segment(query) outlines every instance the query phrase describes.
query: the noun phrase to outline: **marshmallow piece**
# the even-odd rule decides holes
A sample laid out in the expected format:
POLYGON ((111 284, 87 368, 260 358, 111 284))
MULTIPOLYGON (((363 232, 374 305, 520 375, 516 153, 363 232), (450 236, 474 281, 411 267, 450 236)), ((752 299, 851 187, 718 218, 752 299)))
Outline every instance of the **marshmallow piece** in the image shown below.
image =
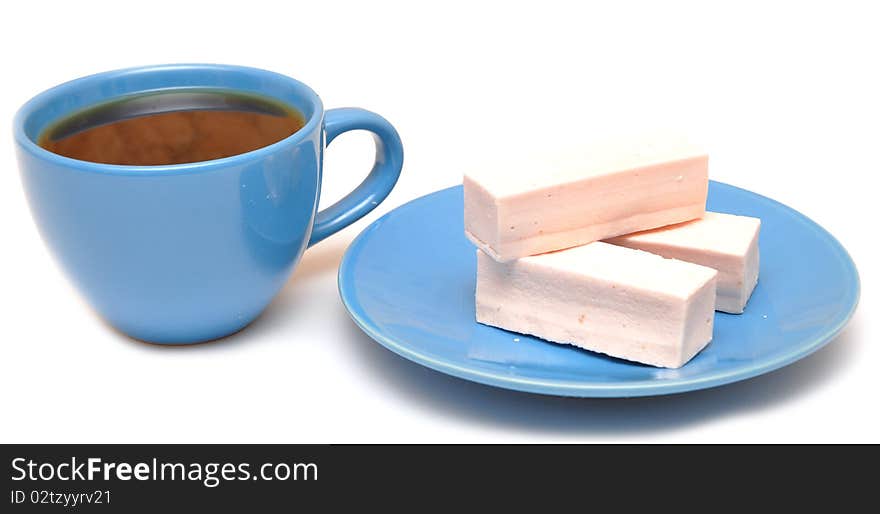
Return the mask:
POLYGON ((716 310, 734 314, 742 313, 749 298, 757 283, 759 272, 759 249, 758 244, 761 221, 757 218, 712 212, 708 212, 701 219, 643 232, 621 236, 606 241, 612 244, 642 250, 664 256, 710 267, 718 270, 716 310))
POLYGON ((496 260, 503 262, 526 256, 564 249, 620 235, 700 218, 704 214, 708 185, 708 157, 702 150, 679 138, 654 138, 645 143, 610 143, 583 147, 574 154, 562 154, 513 164, 466 174, 464 178, 464 210, 466 235, 476 245, 496 260))
POLYGON ((501 264, 477 249, 476 320, 481 323, 542 338, 553 342, 570 344, 612 356, 662 367, 675 368, 682 366, 708 344, 712 337, 717 272, 710 268, 601 242, 597 242, 567 250, 528 257, 501 264))

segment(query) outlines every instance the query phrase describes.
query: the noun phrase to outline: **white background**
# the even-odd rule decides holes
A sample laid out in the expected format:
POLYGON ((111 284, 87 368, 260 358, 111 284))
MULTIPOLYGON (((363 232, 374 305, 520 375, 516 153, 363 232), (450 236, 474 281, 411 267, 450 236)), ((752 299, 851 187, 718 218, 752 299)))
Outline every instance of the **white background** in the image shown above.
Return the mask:
MULTIPOLYGON (((795 2, 657 3, 603 2, 604 7, 571 7, 575 2, 293 2, 106 2, 71 2, 4 2, 0 14, 0 115, 7 127, 1 146, 0 221, 2 225, 2 353, 0 367, 0 442, 384 442, 633 441, 656 442, 762 441, 880 441, 877 400, 880 352, 873 313, 878 309, 877 174, 880 170, 879 17, 864 4, 795 2), (805 360, 770 375, 718 389, 661 398, 630 400, 579 400, 541 397, 489 388, 441 375, 395 356, 358 331, 336 296, 336 267, 347 244, 368 223, 397 205, 459 181, 467 167, 499 166, 526 147, 549 153, 611 129, 665 125, 686 129, 709 145, 712 177, 773 197, 810 216, 838 237, 854 258, 862 277, 862 301, 854 319, 834 343, 805 360), (163 62, 219 62, 263 67, 299 78, 317 90, 327 107, 360 106, 381 113, 396 125, 405 143, 405 168, 396 190, 372 215, 310 250, 279 297, 249 329, 222 341, 190 347, 160 347, 134 341, 109 328, 80 298, 51 259, 31 220, 16 169, 10 127, 14 110, 31 96, 60 82, 107 69, 163 62)), ((326 154, 324 206, 339 198, 365 175, 372 152, 370 137, 357 133, 341 137, 326 154)))

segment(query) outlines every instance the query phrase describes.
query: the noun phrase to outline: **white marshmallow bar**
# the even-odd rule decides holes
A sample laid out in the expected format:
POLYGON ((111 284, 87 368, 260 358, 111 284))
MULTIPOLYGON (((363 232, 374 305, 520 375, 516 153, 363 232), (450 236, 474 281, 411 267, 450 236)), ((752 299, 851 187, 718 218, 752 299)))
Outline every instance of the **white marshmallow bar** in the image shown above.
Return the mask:
POLYGON ((708 185, 708 156, 698 148, 682 140, 653 138, 648 144, 609 144, 579 150, 579 154, 549 157, 536 164, 519 164, 467 174, 464 178, 464 211, 466 235, 472 242, 496 260, 504 262, 518 258, 581 245, 615 236, 700 218, 704 214, 708 185))
POLYGON ((716 310, 734 314, 742 313, 749 298, 757 283, 759 271, 759 248, 758 244, 761 221, 757 218, 727 214, 707 212, 702 219, 692 221, 648 231, 626 235, 607 240, 608 243, 641 250, 714 268, 718 271, 717 286, 716 310))
POLYGON ((662 367, 675 368, 682 366, 708 344, 712 337, 717 272, 710 268, 601 242, 597 242, 567 250, 529 257, 501 264, 477 249, 476 318, 478 322, 560 343, 565 343, 616 357, 662 367))

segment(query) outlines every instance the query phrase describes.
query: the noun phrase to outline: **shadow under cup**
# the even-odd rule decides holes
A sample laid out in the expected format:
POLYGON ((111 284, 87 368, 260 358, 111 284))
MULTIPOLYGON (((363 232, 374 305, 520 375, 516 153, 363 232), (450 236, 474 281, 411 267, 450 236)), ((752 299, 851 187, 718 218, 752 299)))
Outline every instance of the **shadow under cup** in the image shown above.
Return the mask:
POLYGON ((338 129, 329 135, 332 111, 327 113, 327 142, 343 131, 362 127, 377 134, 377 161, 370 176, 356 191, 326 211, 325 227, 315 227, 325 133, 325 114, 320 99, 310 88, 290 77, 258 69, 221 65, 165 65, 114 71, 74 80, 42 93, 25 104, 17 114, 14 127, 20 172, 31 210, 44 241, 89 303, 114 326, 135 338, 157 343, 189 343, 214 339, 236 332, 258 317, 282 286, 307 247, 364 215, 390 193, 402 166, 402 150, 395 130, 377 115, 357 109, 337 109, 338 129), (55 122, 88 107, 127 95, 186 87, 222 89, 268 97, 298 110, 306 120, 305 127, 279 142, 246 153, 209 161, 161 166, 135 166, 103 164, 77 160, 50 153, 37 145, 38 136, 55 122))

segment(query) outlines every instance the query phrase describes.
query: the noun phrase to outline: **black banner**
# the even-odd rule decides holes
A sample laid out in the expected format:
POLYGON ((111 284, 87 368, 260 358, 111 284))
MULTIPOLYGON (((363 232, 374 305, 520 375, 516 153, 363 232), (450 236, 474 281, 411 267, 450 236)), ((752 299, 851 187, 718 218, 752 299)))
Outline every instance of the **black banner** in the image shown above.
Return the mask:
POLYGON ((261 512, 269 509, 318 508, 335 511, 355 504, 388 506, 418 499, 422 506, 410 505, 414 510, 460 503, 477 497, 502 504, 589 494, 591 502, 602 497, 628 502, 696 491, 760 495, 779 493, 781 483, 796 483, 799 494, 828 490, 829 482, 849 475, 848 488, 857 492, 874 474, 858 475, 855 470, 874 468, 876 446, 868 451, 851 447, 828 447, 574 446, 328 446, 250 445, 16 445, 1 447, 5 482, 0 512, 51 510, 130 512, 157 509, 172 512, 219 508, 223 512, 261 512))

